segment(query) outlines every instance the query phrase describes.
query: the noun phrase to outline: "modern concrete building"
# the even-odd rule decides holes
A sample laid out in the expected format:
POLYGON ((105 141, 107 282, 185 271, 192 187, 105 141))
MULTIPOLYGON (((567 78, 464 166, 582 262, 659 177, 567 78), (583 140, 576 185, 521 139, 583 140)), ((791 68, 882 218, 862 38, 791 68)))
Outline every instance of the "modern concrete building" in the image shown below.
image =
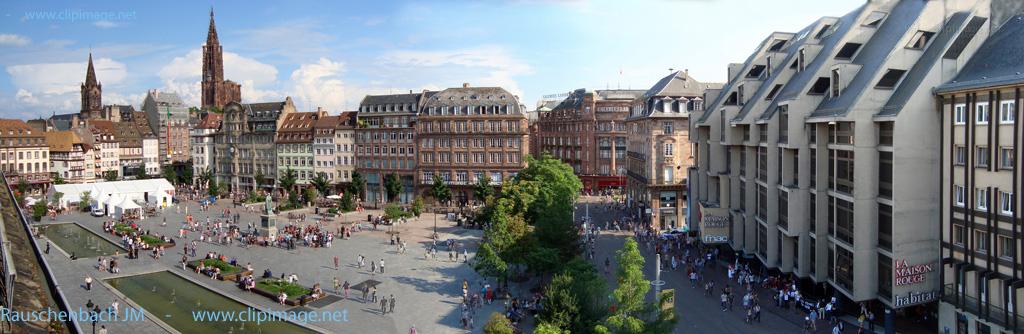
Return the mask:
POLYGON ((407 94, 366 95, 361 102, 357 116, 357 127, 355 131, 356 159, 356 171, 360 173, 366 182, 364 202, 368 205, 378 206, 386 202, 392 201, 410 204, 414 196, 414 178, 416 173, 415 154, 415 131, 414 126, 422 104, 436 92, 411 93, 407 94), (385 178, 389 174, 394 174, 398 176, 403 186, 398 199, 387 199, 384 187, 385 178))
MULTIPOLYGON (((524 110, 517 97, 501 87, 472 87, 465 84, 459 88, 448 88, 428 97, 421 109, 416 125, 416 145, 419 149, 417 170, 418 174, 416 184, 420 196, 429 197, 434 175, 439 175, 451 188, 453 202, 463 205, 483 199, 473 197, 473 188, 481 178, 485 178, 496 188, 527 166, 524 157, 529 153, 528 124, 524 110)), ((404 152, 400 146, 396 152, 400 155, 412 154, 411 149, 404 152)))
POLYGON ((625 127, 629 131, 628 139, 626 172, 628 176, 625 193, 628 204, 641 217, 643 222, 658 230, 688 227, 684 224, 687 207, 687 170, 693 163, 689 121, 692 113, 703 110, 706 90, 719 88, 722 84, 702 83, 689 76, 687 71, 674 71, 631 102, 629 114, 625 119, 625 127))
POLYGON ((297 112, 291 98, 287 97, 283 102, 240 104, 232 101, 225 106, 221 130, 214 136, 213 171, 218 182, 227 185, 229 191, 244 192, 255 190, 257 186, 272 188, 276 183, 278 173, 275 143, 275 135, 286 115, 297 112), (262 184, 256 185, 258 179, 262 184))
POLYGON ((705 243, 720 243, 776 272, 791 273, 811 284, 800 284, 808 295, 835 296, 845 304, 841 309, 856 310, 855 302, 864 302, 882 319, 883 308, 934 319, 934 302, 939 296, 939 276, 934 270, 939 258, 940 220, 941 115, 937 113, 931 89, 952 78, 987 36, 988 1, 940 1, 896 0, 870 1, 842 17, 823 17, 795 33, 774 33, 765 38, 744 63, 728 66, 729 82, 692 124, 697 166, 690 171, 691 196, 700 213, 690 215, 692 225, 700 228, 705 243))
MULTIPOLYGON (((979 48, 954 79, 936 88, 941 132, 941 184, 935 187, 936 201, 941 208, 941 264, 928 264, 940 275, 942 297, 939 307, 939 331, 954 333, 1024 333, 1024 312, 1019 305, 1024 301, 1024 266, 1020 192, 1023 179, 1020 148, 1024 135, 1020 124, 1024 84, 1024 16, 1016 16, 1003 23, 979 48)), ((986 24, 984 15, 970 18, 978 27, 976 43, 983 39, 986 24)))
POLYGON ((540 112, 537 116, 538 138, 534 139, 540 147, 537 152, 545 152, 571 165, 583 183, 585 190, 598 190, 610 188, 620 188, 625 187, 627 138, 625 121, 635 100, 644 94, 645 90, 604 90, 588 91, 584 89, 577 89, 550 110, 540 112))
POLYGON ((157 90, 149 90, 142 106, 151 129, 159 137, 160 147, 160 158, 162 164, 168 164, 186 162, 190 159, 190 151, 188 146, 190 138, 189 131, 189 110, 175 92, 161 92, 157 90))

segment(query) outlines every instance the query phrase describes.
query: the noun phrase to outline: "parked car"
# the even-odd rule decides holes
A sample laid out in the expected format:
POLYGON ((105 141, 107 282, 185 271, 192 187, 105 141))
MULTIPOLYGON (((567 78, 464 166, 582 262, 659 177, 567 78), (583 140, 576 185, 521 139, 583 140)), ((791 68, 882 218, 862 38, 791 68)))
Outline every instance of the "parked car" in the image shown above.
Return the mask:
POLYGON ((96 207, 91 210, 91 215, 95 217, 103 217, 105 214, 104 210, 100 207, 96 207))

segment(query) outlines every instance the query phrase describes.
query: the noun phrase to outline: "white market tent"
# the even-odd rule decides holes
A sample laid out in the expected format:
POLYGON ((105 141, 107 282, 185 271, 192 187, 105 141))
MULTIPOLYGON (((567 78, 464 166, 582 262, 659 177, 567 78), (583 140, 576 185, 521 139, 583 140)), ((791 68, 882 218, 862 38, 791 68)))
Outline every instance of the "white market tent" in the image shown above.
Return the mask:
POLYGON ((175 190, 173 186, 164 178, 159 179, 101 182, 89 184, 73 184, 53 185, 47 192, 47 198, 52 204, 55 192, 63 193, 59 206, 65 208, 81 201, 81 195, 88 190, 91 199, 90 204, 102 206, 107 205, 107 212, 113 212, 116 205, 127 201, 138 203, 147 203, 157 206, 164 207, 172 205, 172 200, 175 190))
MULTIPOLYGON (((114 215, 115 217, 119 217, 123 216, 127 212, 134 210, 141 210, 141 206, 126 197, 124 197, 121 202, 113 205, 114 215)), ((141 219, 141 212, 139 212, 139 216, 141 219)))

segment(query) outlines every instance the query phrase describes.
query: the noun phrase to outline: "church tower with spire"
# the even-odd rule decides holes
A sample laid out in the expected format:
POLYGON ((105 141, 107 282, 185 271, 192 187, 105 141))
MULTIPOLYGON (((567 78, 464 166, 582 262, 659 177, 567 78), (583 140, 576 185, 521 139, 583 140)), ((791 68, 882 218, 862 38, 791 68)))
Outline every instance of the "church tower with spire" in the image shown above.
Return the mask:
POLYGON ((241 102, 240 85, 232 81, 224 79, 223 60, 223 56, 222 47, 219 43, 215 25, 213 9, 211 7, 209 29, 206 43, 203 47, 202 93, 202 108, 207 109, 212 107, 221 108, 229 102, 241 102))
POLYGON ((81 85, 80 91, 81 93, 81 109, 80 113, 82 119, 89 119, 93 117, 98 117, 102 112, 102 86, 98 81, 96 75, 91 53, 90 51, 88 62, 86 80, 81 85))

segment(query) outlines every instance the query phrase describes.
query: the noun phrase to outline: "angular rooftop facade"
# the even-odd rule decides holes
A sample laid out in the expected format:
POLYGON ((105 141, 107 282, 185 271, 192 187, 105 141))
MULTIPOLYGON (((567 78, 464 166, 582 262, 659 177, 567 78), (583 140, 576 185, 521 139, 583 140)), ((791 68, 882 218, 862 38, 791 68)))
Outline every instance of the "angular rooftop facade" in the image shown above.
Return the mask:
POLYGON ((728 82, 691 125, 696 148, 696 167, 690 170, 691 195, 699 213, 690 215, 691 225, 700 228, 705 240, 721 243, 772 270, 796 275, 808 282, 829 284, 831 294, 846 302, 871 302, 891 309, 930 303, 938 298, 940 280, 936 272, 925 273, 918 282, 907 283, 897 269, 918 265, 933 266, 939 260, 939 205, 940 117, 936 112, 932 88, 953 78, 989 35, 990 1, 941 1, 893 0, 868 2, 844 16, 820 18, 797 32, 775 32, 766 37, 743 63, 729 65, 728 82))

